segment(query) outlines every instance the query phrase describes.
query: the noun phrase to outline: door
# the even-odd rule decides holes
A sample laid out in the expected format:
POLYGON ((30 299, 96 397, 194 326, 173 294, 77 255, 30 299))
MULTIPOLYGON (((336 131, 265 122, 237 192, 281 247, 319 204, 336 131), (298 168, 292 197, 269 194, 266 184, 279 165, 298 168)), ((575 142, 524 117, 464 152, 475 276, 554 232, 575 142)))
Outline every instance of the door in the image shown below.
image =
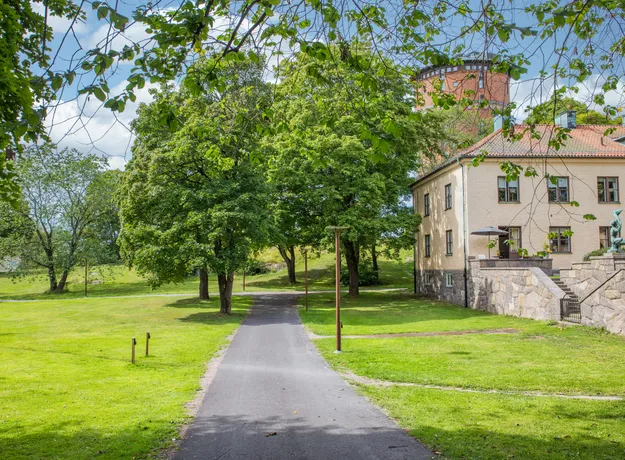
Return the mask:
POLYGON ((510 251, 518 251, 519 248, 521 248, 521 227, 508 227, 500 226, 499 229, 507 231, 509 235, 504 235, 499 237, 499 245, 498 245, 501 258, 510 258, 510 251))

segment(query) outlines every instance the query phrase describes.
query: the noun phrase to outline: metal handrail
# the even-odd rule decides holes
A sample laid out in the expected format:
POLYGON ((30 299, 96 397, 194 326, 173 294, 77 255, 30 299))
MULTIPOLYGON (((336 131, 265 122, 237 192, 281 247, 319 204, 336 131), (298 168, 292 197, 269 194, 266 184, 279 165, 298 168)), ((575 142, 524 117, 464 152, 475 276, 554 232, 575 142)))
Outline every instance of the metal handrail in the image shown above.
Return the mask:
POLYGON ((625 269, 620 269, 611 275, 603 282, 595 288, 587 295, 581 300, 579 300, 579 304, 581 305, 584 301, 592 295, 609 281, 613 279, 617 274, 624 270, 625 269))

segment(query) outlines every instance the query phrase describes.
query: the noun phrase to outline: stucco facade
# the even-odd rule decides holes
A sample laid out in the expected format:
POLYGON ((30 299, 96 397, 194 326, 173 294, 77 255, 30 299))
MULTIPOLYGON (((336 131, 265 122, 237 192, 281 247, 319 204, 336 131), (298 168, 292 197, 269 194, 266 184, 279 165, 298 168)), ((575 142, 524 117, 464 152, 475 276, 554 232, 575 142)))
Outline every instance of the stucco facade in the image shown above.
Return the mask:
MULTIPOLYGON (((491 250, 491 256, 495 258, 500 247, 510 250, 526 249, 530 256, 549 248, 554 269, 568 268, 574 263, 582 260, 584 255, 606 244, 606 229, 613 218, 612 211, 621 208, 621 186, 625 180, 625 146, 619 142, 625 135, 625 128, 619 126, 613 138, 605 138, 602 128, 580 127, 571 131, 571 141, 556 155, 542 154, 541 146, 528 139, 527 144, 507 144, 500 131, 495 133, 468 152, 451 159, 413 184, 414 211, 422 216, 422 225, 416 237, 416 266, 424 292, 425 274, 434 279, 444 278, 446 271, 455 277, 466 269, 468 259, 488 257, 488 237, 471 235, 472 231, 488 226, 510 229, 518 239, 517 244, 510 248, 502 237, 491 250), (501 167, 502 162, 510 162, 536 172, 536 177, 526 177, 522 172, 515 185, 516 189, 502 200, 500 188, 503 179, 507 191, 511 183, 505 180, 501 167), (601 200, 598 180, 607 177, 615 190, 609 198, 601 200), (477 166, 470 165, 477 152, 489 151, 488 158, 477 166), (570 229, 573 235, 553 240, 547 237, 550 232, 565 232, 570 229), (445 186, 451 187, 452 204, 450 209, 446 209, 445 186), (453 241, 451 254, 447 254, 446 233, 452 231, 453 241), (429 196, 430 216, 425 215, 425 195, 429 196), (430 238, 430 255, 426 255, 426 235, 430 238), (593 214, 597 220, 583 219, 586 214, 593 214), (556 193, 551 176, 558 184, 556 193), (553 203, 554 195, 560 202, 553 203)), ((447 298, 444 292, 437 297, 447 298)))

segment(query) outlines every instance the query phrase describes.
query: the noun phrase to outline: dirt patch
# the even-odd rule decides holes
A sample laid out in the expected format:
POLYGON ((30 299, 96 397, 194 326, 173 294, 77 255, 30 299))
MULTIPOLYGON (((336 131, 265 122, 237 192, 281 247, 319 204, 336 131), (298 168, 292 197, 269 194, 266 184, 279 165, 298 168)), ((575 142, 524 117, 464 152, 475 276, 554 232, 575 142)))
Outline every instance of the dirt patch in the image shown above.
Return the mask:
POLYGON ((470 393, 493 394, 498 394, 535 397, 551 397, 569 399, 616 401, 621 401, 625 400, 624 396, 602 395, 571 395, 551 393, 513 391, 487 390, 435 385, 411 383, 412 382, 394 382, 381 380, 360 376, 348 371, 339 371, 338 373, 344 378, 356 384, 380 387, 390 387, 394 386, 407 387, 416 387, 441 390, 446 391, 453 391, 470 393))
MULTIPOLYGON (((372 334, 368 335, 342 335, 342 338, 365 339, 390 338, 413 337, 447 336, 456 336, 478 334, 492 335, 499 334, 513 334, 520 333, 520 330, 512 328, 503 328, 499 329, 470 330, 452 331, 441 331, 433 332, 411 333, 372 334)), ((310 339, 321 339, 332 338, 335 336, 321 336, 308 331, 310 339)))

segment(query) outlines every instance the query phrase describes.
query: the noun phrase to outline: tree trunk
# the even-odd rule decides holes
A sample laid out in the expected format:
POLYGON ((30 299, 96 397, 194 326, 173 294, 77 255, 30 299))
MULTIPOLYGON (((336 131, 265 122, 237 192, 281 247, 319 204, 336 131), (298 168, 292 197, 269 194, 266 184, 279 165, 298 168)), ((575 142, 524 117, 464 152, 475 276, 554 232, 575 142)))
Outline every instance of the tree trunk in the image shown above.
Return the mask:
POLYGON ((68 269, 64 269, 60 279, 56 288, 53 292, 59 294, 64 292, 67 281, 69 270, 68 269))
POLYGON ((232 291, 233 287, 234 273, 227 274, 218 274, 218 280, 220 299, 220 313, 226 314, 230 315, 232 306, 232 291))
POLYGON ((359 276, 358 272, 359 260, 359 249, 357 244, 351 241, 346 240, 344 243, 344 252, 349 274, 349 296, 359 296, 359 276))
POLYGON ((199 274, 199 300, 209 300, 209 285, 208 272, 205 268, 201 268, 199 274))
POLYGON ((53 265, 48 267, 49 287, 49 292, 52 293, 56 291, 58 285, 57 280, 56 273, 53 265))
POLYGON ((295 250, 293 245, 286 247, 278 246, 278 249, 282 257, 286 264, 288 273, 289 283, 292 284, 296 284, 295 259, 295 250))
POLYGON ((379 267, 378 266, 377 254, 376 245, 374 244, 373 243, 371 251, 372 257, 372 268, 376 275, 376 280, 378 276, 379 267))

